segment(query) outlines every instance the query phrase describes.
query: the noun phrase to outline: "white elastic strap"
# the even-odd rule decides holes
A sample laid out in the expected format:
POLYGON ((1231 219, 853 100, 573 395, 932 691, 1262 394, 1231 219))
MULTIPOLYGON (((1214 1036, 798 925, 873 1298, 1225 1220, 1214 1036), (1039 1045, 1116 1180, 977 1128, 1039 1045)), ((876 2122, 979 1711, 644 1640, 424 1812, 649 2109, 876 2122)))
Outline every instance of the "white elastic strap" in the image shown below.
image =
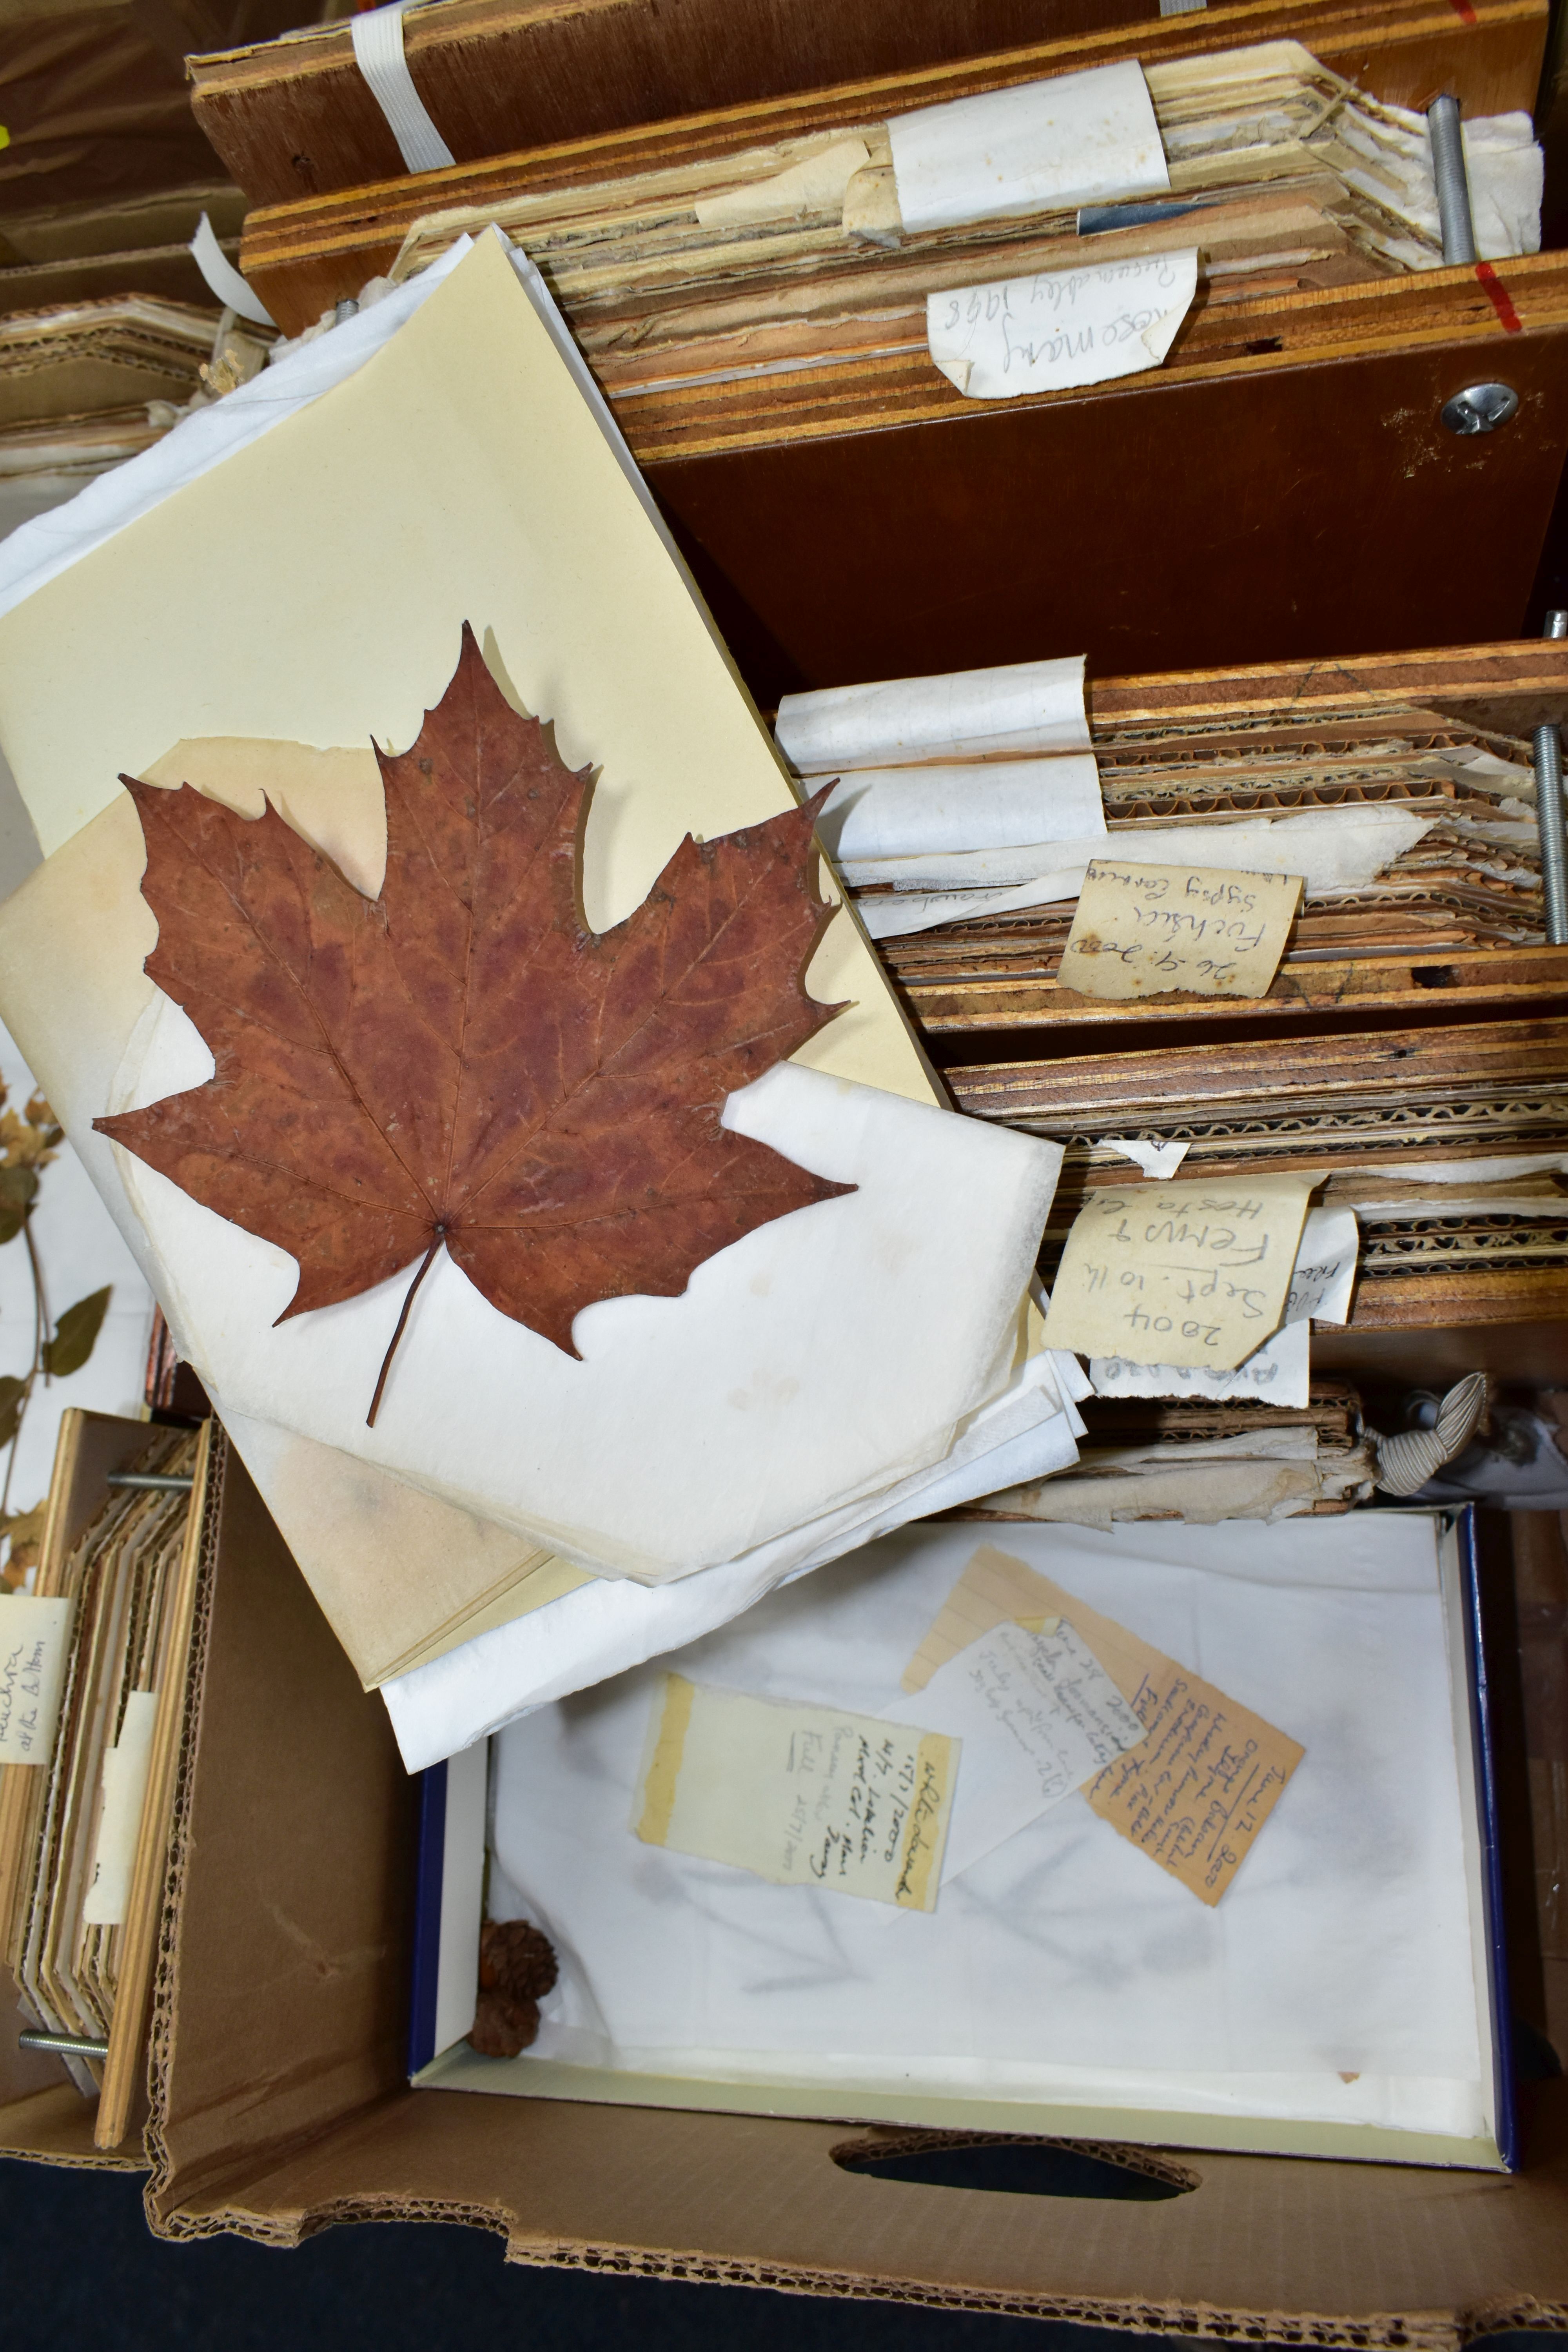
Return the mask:
POLYGON ((456 159, 437 131, 414 85, 405 56, 402 15, 411 0, 390 0, 390 5, 353 16, 350 23, 356 62, 395 140, 406 168, 414 173, 450 167, 456 159))
POLYGON ((256 325, 273 327, 276 323, 245 279, 223 253, 206 214, 203 214, 189 249, 205 283, 219 303, 256 325))

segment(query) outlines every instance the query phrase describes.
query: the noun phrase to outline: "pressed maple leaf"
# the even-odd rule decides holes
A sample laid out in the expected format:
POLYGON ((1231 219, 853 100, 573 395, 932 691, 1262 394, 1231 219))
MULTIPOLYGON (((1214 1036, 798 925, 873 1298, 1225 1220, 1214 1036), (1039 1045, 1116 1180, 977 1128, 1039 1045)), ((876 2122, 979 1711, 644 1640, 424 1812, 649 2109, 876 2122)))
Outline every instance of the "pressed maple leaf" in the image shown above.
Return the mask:
POLYGON ((398 1343, 417 1284, 442 1244, 491 1304, 573 1355, 573 1318, 592 1301, 629 1294, 678 1296, 704 1259, 771 1220, 855 1188, 823 1180, 720 1123, 726 1097, 792 1054, 838 1012, 806 996, 803 974, 832 913, 812 888, 814 803, 703 844, 687 836, 634 914, 599 936, 582 914, 581 869, 592 770, 568 771, 546 726, 510 709, 466 625, 457 673, 408 752, 378 757, 385 793, 388 861, 381 897, 371 900, 268 807, 252 821, 184 786, 172 792, 127 778, 148 847, 143 893, 160 925, 147 972, 192 1020, 214 1055, 216 1076, 200 1087, 94 1124, 199 1202, 296 1257, 300 1284, 281 1319, 357 1296, 419 1262, 386 1360, 398 1343))

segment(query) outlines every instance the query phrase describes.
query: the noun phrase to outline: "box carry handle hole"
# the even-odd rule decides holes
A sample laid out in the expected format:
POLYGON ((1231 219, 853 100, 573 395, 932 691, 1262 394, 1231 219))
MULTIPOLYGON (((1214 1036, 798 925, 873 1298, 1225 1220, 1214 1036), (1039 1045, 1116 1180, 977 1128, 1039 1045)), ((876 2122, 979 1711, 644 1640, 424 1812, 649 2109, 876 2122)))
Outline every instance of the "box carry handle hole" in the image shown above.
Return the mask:
POLYGON ((888 2130, 834 2146, 829 2154, 844 2170, 915 2185, 1039 2196, 1156 2202, 1187 2193, 1200 2186, 1200 2176, 1169 2158, 1146 2149, 1113 2144, 1019 2135, 931 2131, 902 2132, 888 2130))

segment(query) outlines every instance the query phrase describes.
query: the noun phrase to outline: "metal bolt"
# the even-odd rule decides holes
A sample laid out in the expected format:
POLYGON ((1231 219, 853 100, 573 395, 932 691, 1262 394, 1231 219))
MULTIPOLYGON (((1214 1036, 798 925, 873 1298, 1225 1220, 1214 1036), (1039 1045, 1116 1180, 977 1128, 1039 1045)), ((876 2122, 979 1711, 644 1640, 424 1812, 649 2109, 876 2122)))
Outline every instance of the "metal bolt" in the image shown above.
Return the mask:
MULTIPOLYGON (((1568 944, 1568 838, 1565 835, 1562 738, 1558 725, 1547 722, 1535 729, 1533 743, 1538 829, 1542 877, 1546 939, 1552 944, 1568 944)), ((1545 614, 1543 635, 1558 641, 1568 636, 1568 611, 1554 607, 1545 614)))
POLYGON ((1489 433, 1510 420, 1520 408, 1519 395, 1510 385, 1495 381, 1469 385, 1447 399, 1440 412, 1440 422, 1453 434, 1463 436, 1489 433))
POLYGON ((1435 100, 1427 110, 1430 147, 1441 233, 1445 266, 1473 265, 1479 258, 1475 244, 1458 101, 1449 94, 1435 100))
POLYGON ((18 2048, 64 2056, 74 2055, 103 2062, 108 2056, 108 2044, 106 2040, 74 2034, 39 2030, 23 2031, 18 2036, 18 2048))

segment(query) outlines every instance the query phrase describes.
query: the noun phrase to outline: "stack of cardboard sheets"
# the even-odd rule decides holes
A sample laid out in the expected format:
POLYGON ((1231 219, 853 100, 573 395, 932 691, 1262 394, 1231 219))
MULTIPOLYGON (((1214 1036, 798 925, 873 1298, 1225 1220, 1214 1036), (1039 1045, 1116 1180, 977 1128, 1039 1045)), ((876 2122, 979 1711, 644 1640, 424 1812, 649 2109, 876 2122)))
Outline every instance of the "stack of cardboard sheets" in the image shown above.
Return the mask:
POLYGON ((259 371, 271 338, 226 321, 217 310, 139 294, 121 294, 0 317, 0 534, 73 496, 88 482, 153 444, 189 404, 227 389, 259 371))
MULTIPOLYGON (((958 102, 946 123, 921 115, 808 133, 710 162, 437 213, 410 227, 390 274, 398 282, 439 257, 458 236, 497 222, 542 268, 604 388, 614 395, 669 394, 726 383, 738 423, 751 381, 926 348, 928 298, 1007 278, 1196 247, 1211 306, 1442 265, 1425 120, 1371 100, 1292 41, 1149 67, 1145 77, 1160 146, 1129 129, 1142 115, 1124 65, 958 102), (1026 172, 999 194, 983 174, 952 173, 944 147, 1002 136, 1044 145, 1082 110, 1086 122, 1108 110, 1121 146, 1079 173, 1026 172)), ((1478 123, 1469 134, 1472 199, 1484 254, 1532 252, 1539 244, 1540 163, 1525 117, 1478 123)))

